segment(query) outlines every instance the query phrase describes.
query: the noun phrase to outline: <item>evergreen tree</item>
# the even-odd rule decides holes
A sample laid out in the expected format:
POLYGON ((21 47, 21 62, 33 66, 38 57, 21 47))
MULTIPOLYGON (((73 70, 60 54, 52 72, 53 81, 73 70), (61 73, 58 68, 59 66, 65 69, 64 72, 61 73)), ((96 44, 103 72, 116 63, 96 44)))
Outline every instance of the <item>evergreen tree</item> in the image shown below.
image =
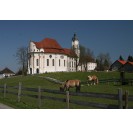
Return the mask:
POLYGON ((133 57, 129 55, 127 61, 129 62, 133 62, 133 57))
POLYGON ((122 56, 120 54, 119 60, 124 60, 122 56))

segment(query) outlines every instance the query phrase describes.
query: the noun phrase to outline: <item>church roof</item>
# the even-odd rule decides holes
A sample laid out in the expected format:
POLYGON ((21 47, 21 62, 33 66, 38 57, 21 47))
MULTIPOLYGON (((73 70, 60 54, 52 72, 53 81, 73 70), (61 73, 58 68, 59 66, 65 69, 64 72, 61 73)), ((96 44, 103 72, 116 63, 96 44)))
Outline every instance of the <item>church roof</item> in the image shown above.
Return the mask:
POLYGON ((73 50, 72 49, 68 49, 66 48, 64 49, 65 53, 66 54, 71 57, 77 57, 77 56, 73 50))
POLYGON ((76 55, 74 51, 70 49, 65 49, 61 47, 59 43, 55 40, 50 38, 45 38, 45 39, 39 42, 34 42, 34 43, 38 49, 39 49, 43 48, 46 54, 47 53, 52 53, 59 54, 63 54, 67 55, 71 57, 75 57, 76 55))
POLYGON ((40 49, 40 48, 47 49, 62 49, 62 48, 56 40, 50 38, 46 38, 41 41, 39 42, 33 42, 35 43, 37 48, 40 49))

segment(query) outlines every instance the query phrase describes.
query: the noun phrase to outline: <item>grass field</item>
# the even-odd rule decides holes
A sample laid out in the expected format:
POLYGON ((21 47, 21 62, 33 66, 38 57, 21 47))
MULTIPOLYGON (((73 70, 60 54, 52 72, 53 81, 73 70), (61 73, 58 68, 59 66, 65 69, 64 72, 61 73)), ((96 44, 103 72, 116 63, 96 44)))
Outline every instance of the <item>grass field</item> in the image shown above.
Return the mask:
MULTIPOLYGON (((0 79, 0 85, 3 86, 6 82, 7 86, 18 86, 19 82, 23 83, 22 84, 22 87, 33 88, 38 88, 39 85, 41 88, 45 88, 55 90, 59 90, 60 85, 48 81, 43 78, 42 78, 38 76, 46 77, 44 76, 51 77, 57 79, 61 81, 64 81, 68 79, 79 79, 83 82, 87 81, 87 76, 90 75, 94 74, 98 76, 99 78, 99 80, 104 79, 112 79, 110 78, 118 79, 120 75, 120 73, 118 72, 62 72, 58 73, 50 73, 38 75, 30 76, 22 76, 14 77, 10 78, 0 79)), ((110 84, 104 83, 100 83, 99 85, 91 86, 86 85, 82 85, 81 90, 83 92, 89 92, 104 93, 117 94, 118 92, 118 88, 122 88, 124 90, 122 91, 128 90, 130 95, 133 95, 133 86, 129 85, 122 85, 124 86, 118 85, 114 85, 114 83, 108 83, 110 84)), ((5 99, 3 99, 3 94, 0 94, 0 102, 7 104, 16 108, 29 108, 31 109, 38 108, 37 103, 37 99, 32 98, 28 97, 22 97, 20 103, 17 102, 16 97, 15 95, 7 94, 5 99)), ((66 103, 58 102, 60 101, 54 101, 45 99, 42 101, 42 105, 41 108, 44 108, 51 109, 53 108, 58 109, 62 108, 60 109, 66 108, 66 103)), ((113 104, 117 104, 118 102, 119 101, 114 101, 107 99, 100 99, 92 98, 74 97, 73 95, 72 99, 83 101, 94 102, 101 102, 113 104)), ((82 106, 71 104, 70 103, 70 108, 78 109, 82 108, 81 109, 91 108, 89 107, 82 106)), ((56 96, 56 97, 65 98, 65 96, 56 94, 57 95, 46 93, 45 94, 45 95, 56 96)), ((133 78, 133 73, 126 73, 126 78, 133 78)), ((34 94, 36 92, 24 92, 26 93, 30 93, 34 94)), ((71 89, 70 91, 75 91, 75 89, 71 89)), ((13 90, 11 91, 16 91, 17 93, 17 90, 13 90)))

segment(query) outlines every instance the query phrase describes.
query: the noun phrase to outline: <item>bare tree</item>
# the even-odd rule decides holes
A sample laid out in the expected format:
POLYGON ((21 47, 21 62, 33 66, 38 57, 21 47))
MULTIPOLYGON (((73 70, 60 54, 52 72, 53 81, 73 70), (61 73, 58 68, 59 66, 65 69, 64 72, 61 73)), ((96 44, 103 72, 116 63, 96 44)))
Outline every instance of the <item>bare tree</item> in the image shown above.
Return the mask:
POLYGON ((108 70, 111 63, 111 59, 109 53, 105 53, 104 55, 104 53, 100 53, 97 57, 97 61, 96 59, 97 65, 97 70, 102 70, 100 71, 107 70, 108 70))
POLYGON ((94 57, 93 52, 88 48, 83 47, 85 46, 80 45, 80 60, 79 61, 81 66, 81 71, 83 68, 82 67, 84 67, 85 71, 87 71, 87 63, 90 62, 94 62, 94 57))
POLYGON ((28 59, 28 51, 27 47, 21 47, 17 49, 16 53, 15 57, 16 55, 17 60, 21 67, 22 71, 22 75, 28 74, 27 73, 28 59))

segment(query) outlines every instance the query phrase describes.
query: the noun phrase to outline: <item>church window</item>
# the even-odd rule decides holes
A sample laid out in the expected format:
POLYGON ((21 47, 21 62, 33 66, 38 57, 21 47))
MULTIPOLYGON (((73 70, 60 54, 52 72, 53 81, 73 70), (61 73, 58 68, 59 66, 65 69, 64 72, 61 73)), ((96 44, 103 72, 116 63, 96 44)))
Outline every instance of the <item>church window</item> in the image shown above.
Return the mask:
POLYGON ((52 61, 52 65, 54 66, 54 58, 52 61))
POLYGON ((49 66, 49 59, 47 59, 47 66, 49 66))
POLYGON ((76 62, 74 62, 74 67, 76 67, 76 62))
POLYGON ((73 60, 72 62, 72 68, 73 66, 73 60))
POLYGON ((65 59, 64 61, 64 67, 65 65, 65 59))
POLYGON ((60 65, 60 58, 59 60, 59 67, 60 65))
POLYGON ((50 58, 52 58, 52 55, 49 55, 50 58))
POLYGON ((36 65, 39 66, 39 61, 40 60, 36 59, 36 65))

